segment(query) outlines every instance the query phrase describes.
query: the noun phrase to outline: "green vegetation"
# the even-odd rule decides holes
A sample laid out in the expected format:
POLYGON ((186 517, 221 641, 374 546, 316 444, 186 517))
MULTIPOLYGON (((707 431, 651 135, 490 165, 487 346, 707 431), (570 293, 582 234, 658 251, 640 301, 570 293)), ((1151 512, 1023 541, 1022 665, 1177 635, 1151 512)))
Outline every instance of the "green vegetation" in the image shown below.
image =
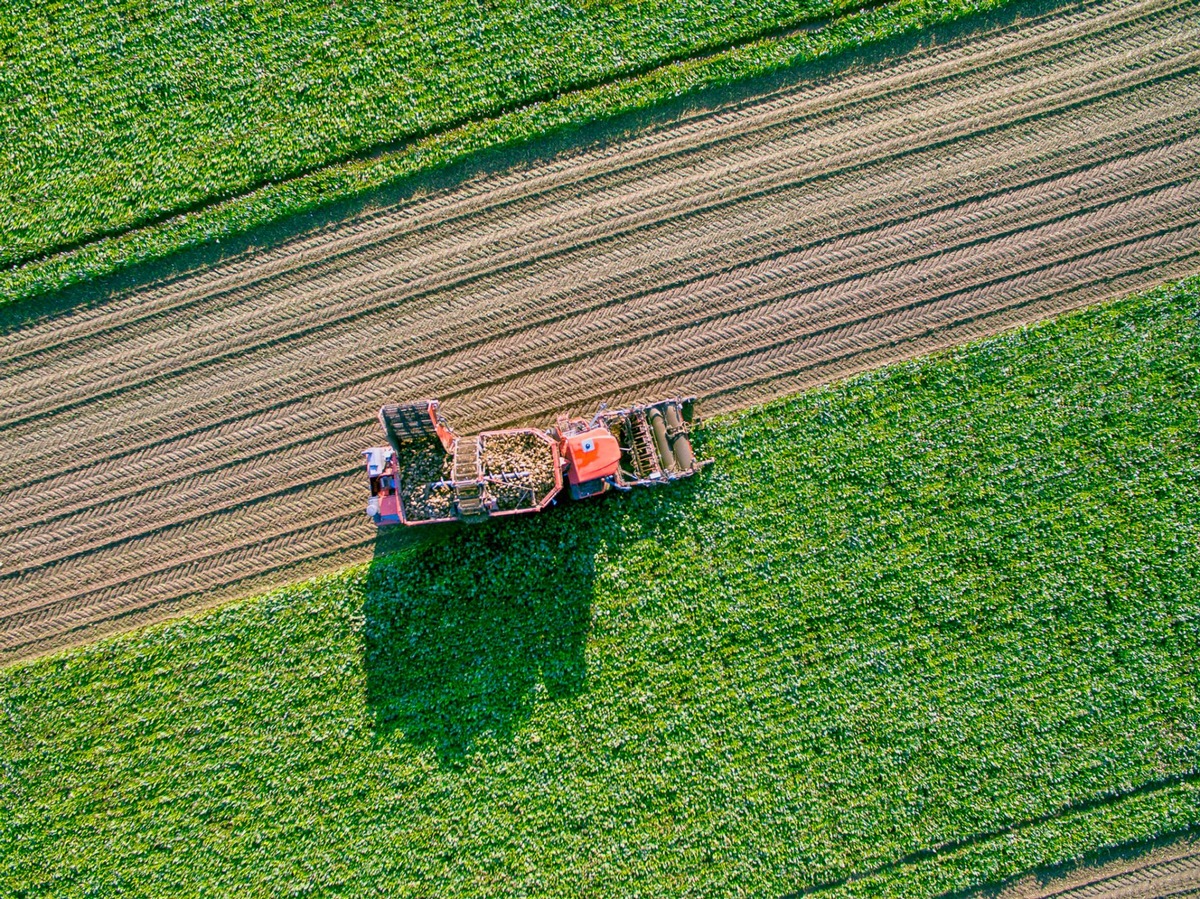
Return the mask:
POLYGON ((1003 877, 1097 847, 1200 825, 1200 512, 1200 279, 802 395, 705 426, 702 442, 717 464, 699 480, 525 519, 451 531, 390 557, 230 607, 0 672, 0 889, 18 895, 368 894, 401 895, 772 895, 815 886, 822 895, 927 896, 1003 877))
POLYGON ((745 39, 768 27, 834 11, 851 0, 767 0, 632 3, 416 2, 329 3, 324 0, 216 0, 202 4, 140 0, 123 5, 17 3, 4 24, 7 61, 0 117, 6 132, 20 137, 5 144, 5 189, 16 202, 4 206, 6 240, 0 262, 12 262, 303 172, 369 148, 432 131, 720 43, 745 39))
POLYGON ((132 5, 45 5, 18 3, 0 24, 0 130, 0 301, 29 297, 223 238, 456 161, 485 148, 509 145, 561 128, 641 109, 699 87, 723 84, 1003 4, 1007 0, 900 0, 855 12, 860 0, 704 0, 659 0, 655 3, 557 3, 341 4, 222 0, 202 5, 144 0, 132 5), (787 33, 789 27, 829 19, 820 31, 787 33))

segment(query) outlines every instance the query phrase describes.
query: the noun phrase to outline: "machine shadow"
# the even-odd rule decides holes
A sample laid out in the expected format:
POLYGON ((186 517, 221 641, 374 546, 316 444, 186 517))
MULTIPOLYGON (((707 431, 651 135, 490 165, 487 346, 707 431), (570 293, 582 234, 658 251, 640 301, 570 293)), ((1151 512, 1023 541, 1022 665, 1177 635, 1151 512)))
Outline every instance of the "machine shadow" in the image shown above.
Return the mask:
POLYGON ((387 541, 381 541, 366 581, 363 646, 367 701, 378 737, 400 731, 412 745, 433 748, 442 764, 458 764, 482 737, 508 741, 531 714, 539 697, 551 701, 580 694, 587 682, 585 647, 591 616, 595 556, 610 516, 577 507, 555 509, 532 520, 528 517, 473 526, 446 526, 413 552, 389 553, 387 541))
POLYGON ((434 749, 441 765, 458 766, 481 740, 510 741, 531 716, 537 702, 563 700, 586 692, 588 680, 586 645, 591 624, 598 551, 613 559, 626 541, 653 538, 686 524, 702 476, 664 488, 576 503, 567 501, 542 513, 476 525, 449 525, 418 543, 398 538, 408 549, 390 552, 390 539, 381 539, 367 581, 364 599, 363 657, 366 679, 366 700, 378 738, 400 733, 413 746, 434 749))

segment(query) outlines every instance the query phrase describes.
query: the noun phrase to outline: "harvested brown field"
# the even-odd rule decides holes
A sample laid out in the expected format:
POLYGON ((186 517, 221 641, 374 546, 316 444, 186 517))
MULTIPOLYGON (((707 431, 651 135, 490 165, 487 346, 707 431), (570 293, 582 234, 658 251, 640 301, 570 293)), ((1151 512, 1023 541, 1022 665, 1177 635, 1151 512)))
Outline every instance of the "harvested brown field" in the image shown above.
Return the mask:
POLYGON ((183 277, 120 293, 99 304, 14 328, 0 341, 0 661, 15 660, 371 555, 376 533, 364 515, 358 450, 382 442, 373 415, 384 401, 436 395, 461 431, 548 420, 553 413, 685 392, 702 396, 706 414, 730 409, 1200 270, 1200 59, 1194 2, 1108 1, 1027 8, 1026 13, 918 43, 899 58, 857 63, 835 77, 775 84, 685 110, 633 133, 448 187, 183 277))

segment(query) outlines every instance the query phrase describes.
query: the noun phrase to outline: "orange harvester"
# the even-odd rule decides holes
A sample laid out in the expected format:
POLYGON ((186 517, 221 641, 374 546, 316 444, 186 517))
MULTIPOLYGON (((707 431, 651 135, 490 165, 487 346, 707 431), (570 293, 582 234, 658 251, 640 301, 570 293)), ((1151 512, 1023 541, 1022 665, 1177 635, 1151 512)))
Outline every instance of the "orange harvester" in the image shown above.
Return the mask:
POLYGON ((400 523, 411 525, 458 520, 474 522, 497 516, 537 512, 547 507, 566 486, 576 500, 612 491, 661 484, 694 474, 709 461, 696 461, 688 434, 694 418, 694 398, 674 398, 614 411, 603 406, 590 421, 560 415, 554 427, 544 430, 525 428, 489 431, 470 437, 456 435, 441 415, 437 400, 385 405, 378 415, 390 445, 364 450, 370 493, 366 514, 379 526, 400 523))

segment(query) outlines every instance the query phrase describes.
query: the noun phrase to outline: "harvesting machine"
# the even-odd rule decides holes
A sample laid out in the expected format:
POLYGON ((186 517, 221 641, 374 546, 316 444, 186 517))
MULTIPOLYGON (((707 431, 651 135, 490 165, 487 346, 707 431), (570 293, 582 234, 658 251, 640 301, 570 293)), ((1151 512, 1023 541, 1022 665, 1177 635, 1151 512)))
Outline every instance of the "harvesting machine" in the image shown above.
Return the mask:
POLYGON ((540 512, 566 488, 574 499, 666 483, 692 475, 709 462, 695 459, 688 434, 694 417, 695 398, 675 398, 613 411, 603 406, 590 421, 559 415, 554 427, 545 430, 528 428, 486 431, 474 436, 458 436, 446 422, 436 400, 384 405, 378 415, 390 445, 364 450, 370 490, 367 513, 378 526, 400 523, 410 525, 452 521, 477 522, 491 517, 540 512))

